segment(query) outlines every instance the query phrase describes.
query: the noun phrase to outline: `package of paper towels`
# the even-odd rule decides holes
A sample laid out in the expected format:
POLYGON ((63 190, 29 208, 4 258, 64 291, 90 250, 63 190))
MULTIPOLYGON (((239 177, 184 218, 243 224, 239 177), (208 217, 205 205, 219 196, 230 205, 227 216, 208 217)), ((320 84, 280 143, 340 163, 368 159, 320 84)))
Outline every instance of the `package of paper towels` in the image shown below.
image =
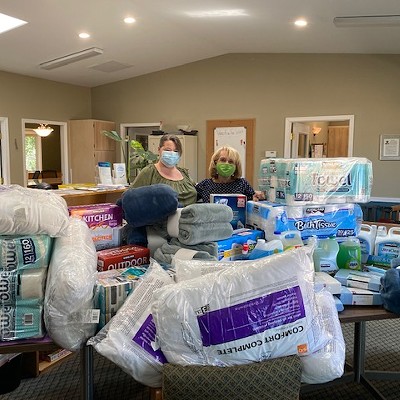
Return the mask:
POLYGON ((298 231, 303 241, 312 236, 323 237, 334 236, 340 238, 351 236, 358 236, 360 231, 363 218, 362 208, 357 204, 350 203, 340 204, 300 205, 286 205, 265 201, 248 201, 246 211, 246 225, 254 229, 264 230, 267 241, 279 238, 279 233, 287 231, 298 231))
POLYGON ((315 351, 325 345, 330 337, 323 330, 321 320, 317 315, 314 296, 312 250, 309 246, 305 246, 269 257, 257 260, 250 264, 242 265, 239 260, 237 266, 161 288, 155 291, 153 298, 152 312, 161 349, 169 362, 184 365, 194 364, 227 366, 259 361, 294 354, 307 354, 315 351))
POLYGON ((347 157, 340 158, 301 158, 297 159, 273 158, 261 160, 259 174, 259 189, 265 191, 267 200, 287 205, 304 204, 364 203, 369 201, 372 188, 373 174, 371 161, 365 158, 347 157))

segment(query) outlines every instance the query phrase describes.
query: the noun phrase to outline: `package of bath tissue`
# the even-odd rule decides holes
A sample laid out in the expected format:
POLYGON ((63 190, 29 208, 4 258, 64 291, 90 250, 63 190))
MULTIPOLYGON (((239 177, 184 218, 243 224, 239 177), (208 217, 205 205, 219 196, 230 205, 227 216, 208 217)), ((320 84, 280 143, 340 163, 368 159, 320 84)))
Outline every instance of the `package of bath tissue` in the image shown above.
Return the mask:
POLYGON ((267 240, 273 240, 279 238, 279 234, 286 231, 298 231, 301 235, 302 240, 306 241, 309 237, 314 236, 325 238, 331 236, 339 238, 350 236, 356 236, 360 233, 363 216, 361 207, 357 204, 350 203, 338 204, 302 205, 286 205, 265 201, 248 201, 246 212, 246 225, 254 229, 259 229, 264 231, 267 240))
POLYGON ((345 360, 345 343, 336 307, 335 301, 331 293, 326 290, 322 290, 316 293, 316 300, 318 312, 322 317, 325 327, 332 336, 331 340, 321 349, 311 354, 300 357, 302 368, 302 373, 301 378, 302 382, 310 384, 319 384, 331 381, 342 376, 344 372, 345 360))
POLYGON ((61 347, 71 351, 78 351, 94 333, 98 322, 98 315, 93 311, 94 295, 97 273, 97 255, 89 228, 83 220, 71 217, 65 236, 56 238, 54 242, 54 247, 48 270, 48 275, 45 294, 44 309, 44 319, 46 328, 53 341, 61 347))
POLYGON ((69 216, 67 206, 65 201, 61 196, 49 191, 24 188, 18 185, 0 185, 0 235, 27 235, 46 234, 52 237, 55 237, 64 235, 69 223, 69 216))
POLYGON ((309 354, 322 348, 331 337, 323 328, 320 316, 317 314, 314 295, 314 273, 312 259, 312 250, 308 245, 244 264, 237 260, 234 268, 228 268, 196 278, 184 281, 156 290, 153 296, 152 312, 161 348, 168 362, 184 365, 209 365, 226 366, 242 364, 295 354, 309 354))
POLYGON ((371 161, 365 158, 347 157, 340 158, 301 158, 297 159, 271 158, 261 160, 259 174, 259 189, 265 191, 267 200, 283 204, 290 205, 349 203, 364 203, 369 201, 372 189, 373 175, 371 161))
POLYGON ((4 236, 0 236, 0 270, 10 271, 43 268, 47 268, 50 260, 53 239, 47 235, 36 235, 14 236, 6 235, 4 236))
POLYGON ((87 342, 94 347, 96 351, 116 364, 137 381, 151 387, 162 387, 162 367, 167 361, 156 341, 156 330, 151 312, 152 298, 153 292, 161 287, 174 285, 172 279, 153 258, 147 271, 140 280, 134 291, 129 295, 117 313, 104 328, 87 342))
POLYGON ((14 271, 0 270, 0 306, 5 305, 15 305, 22 300, 30 300, 35 299, 43 303, 45 283, 47 274, 47 268, 35 268, 21 271, 13 270, 14 271))
POLYGON ((0 305, 0 341, 8 341, 20 339, 35 338, 40 338, 44 336, 45 332, 43 328, 43 304, 38 300, 21 300, 13 305, 0 305))

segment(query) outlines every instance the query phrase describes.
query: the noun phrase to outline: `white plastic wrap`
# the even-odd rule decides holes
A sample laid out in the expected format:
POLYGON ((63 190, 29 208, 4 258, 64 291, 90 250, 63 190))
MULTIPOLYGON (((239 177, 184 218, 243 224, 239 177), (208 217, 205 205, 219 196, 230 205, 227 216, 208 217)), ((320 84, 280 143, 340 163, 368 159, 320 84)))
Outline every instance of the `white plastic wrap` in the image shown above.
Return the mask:
POLYGON ((91 312, 93 308, 94 289, 96 281, 97 265, 97 255, 93 241, 91 237, 90 230, 84 221, 74 218, 70 218, 68 227, 66 231, 67 235, 55 239, 53 251, 49 266, 45 296, 44 309, 44 319, 46 328, 51 338, 60 346, 71 351, 79 350, 89 337, 94 334, 98 321, 91 320, 91 312))
POLYGON ((148 270, 113 318, 95 337, 89 339, 88 344, 93 346, 99 353, 113 362, 139 382, 150 387, 160 387, 162 383, 162 367, 167 361, 155 341, 156 333, 151 311, 152 299, 153 292, 157 289, 174 283, 172 279, 167 272, 163 270, 155 260, 151 260, 148 270))
POLYGON ((23 188, 17 185, 0 185, 0 235, 16 235, 20 234, 25 235, 46 234, 52 237, 63 236, 69 224, 69 218, 68 209, 65 200, 60 196, 49 191, 23 188))
POLYGON ((342 376, 344 372, 345 360, 345 343, 334 299, 331 293, 325 290, 316 293, 316 299, 318 311, 322 316, 323 322, 328 332, 332 335, 332 339, 321 349, 309 355, 300 358, 302 365, 302 382, 312 384, 318 384, 331 381, 342 376))
POLYGON ((162 351, 169 362, 184 365, 196 364, 225 366, 242 364, 294 354, 309 354, 323 347, 331 337, 323 329, 321 320, 316 311, 314 295, 314 274, 311 248, 306 246, 249 262, 232 262, 235 266, 214 273, 161 288, 154 293, 152 310, 162 351))

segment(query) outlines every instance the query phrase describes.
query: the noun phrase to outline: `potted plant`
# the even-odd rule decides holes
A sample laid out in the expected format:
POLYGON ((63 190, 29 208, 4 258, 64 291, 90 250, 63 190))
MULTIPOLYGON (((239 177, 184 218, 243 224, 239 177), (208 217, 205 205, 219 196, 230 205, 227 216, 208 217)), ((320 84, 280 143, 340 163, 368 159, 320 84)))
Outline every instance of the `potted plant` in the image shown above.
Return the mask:
POLYGON ((126 167, 126 173, 128 184, 137 174, 136 172, 132 178, 131 174, 133 171, 137 172, 149 164, 154 162, 158 160, 158 155, 153 153, 149 150, 145 150, 140 142, 136 140, 132 140, 122 139, 118 132, 112 130, 110 131, 103 130, 102 133, 106 136, 120 143, 124 160, 126 167), (129 142, 129 154, 126 154, 125 143, 129 142))

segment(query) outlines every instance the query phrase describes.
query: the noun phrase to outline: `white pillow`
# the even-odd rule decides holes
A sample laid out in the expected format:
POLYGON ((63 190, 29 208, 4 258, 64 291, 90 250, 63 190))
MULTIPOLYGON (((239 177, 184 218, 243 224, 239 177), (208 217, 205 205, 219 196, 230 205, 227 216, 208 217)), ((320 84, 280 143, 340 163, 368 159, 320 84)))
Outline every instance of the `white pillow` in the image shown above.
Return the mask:
POLYGON ((170 286, 173 282, 172 278, 161 267, 156 261, 152 259, 148 270, 143 276, 133 291, 127 298, 117 313, 99 333, 88 341, 88 345, 93 345, 100 354, 112 361, 139 382, 150 387, 160 387, 162 383, 162 366, 166 361, 165 357, 155 342, 156 332, 151 312, 152 296, 155 290, 166 285, 170 286))
POLYGON ((314 273, 311 247, 301 247, 272 256, 245 263, 238 261, 234 268, 229 268, 158 289, 153 296, 153 315, 161 348, 169 362, 184 365, 198 364, 227 366, 259 361, 294 354, 309 354, 323 347, 331 337, 326 335, 316 311, 314 292, 314 273))
POLYGON ((51 338, 60 346, 72 351, 79 350, 89 337, 94 334, 98 323, 90 318, 93 307, 94 289, 96 281, 97 267, 97 255, 89 228, 84 221, 76 218, 70 218, 68 227, 66 231, 67 236, 59 237, 55 239, 53 251, 49 265, 44 306, 44 319, 46 328, 51 338))
POLYGON ((5 235, 9 234, 16 235, 20 234, 25 235, 46 234, 52 237, 63 236, 69 224, 69 215, 67 205, 64 199, 60 196, 52 192, 38 189, 30 189, 15 185, 0 185, 0 235, 5 235))

